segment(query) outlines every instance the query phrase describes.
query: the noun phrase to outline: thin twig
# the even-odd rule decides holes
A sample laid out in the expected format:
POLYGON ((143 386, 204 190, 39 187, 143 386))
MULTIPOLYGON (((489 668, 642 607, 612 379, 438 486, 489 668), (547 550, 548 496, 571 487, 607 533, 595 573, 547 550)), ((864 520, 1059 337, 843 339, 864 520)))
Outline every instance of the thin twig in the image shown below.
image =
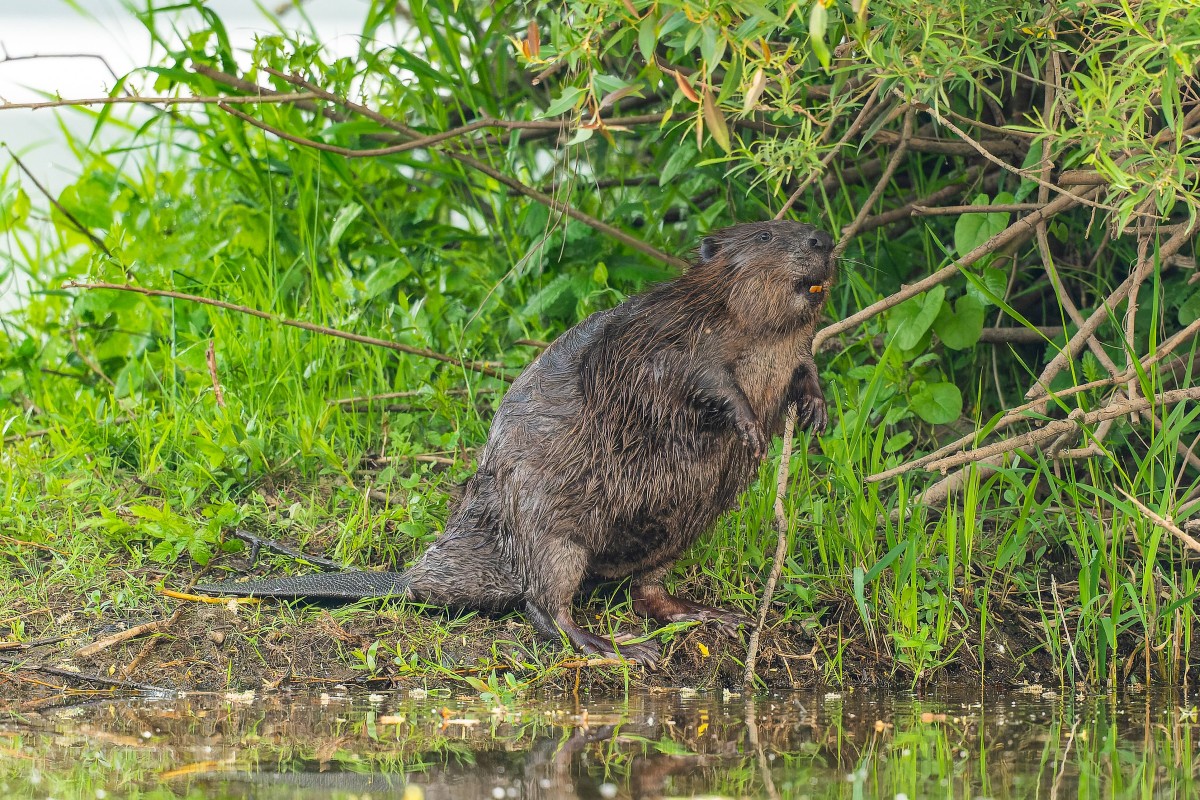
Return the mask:
POLYGON ((184 97, 145 97, 136 95, 65 99, 19 103, 0 103, 0 111, 40 109, 64 107, 85 107, 99 105, 148 105, 159 106, 241 104, 276 103, 294 103, 299 101, 316 99, 311 93, 304 92, 265 94, 261 96, 206 96, 184 97))
POLYGON ((743 685, 747 690, 753 687, 760 638, 777 582, 781 574, 786 553, 788 522, 784 501, 789 477, 796 412, 795 403, 788 405, 782 441, 782 450, 777 475, 774 520, 777 533, 777 544, 771 570, 761 598, 758 618, 749 640, 743 680, 743 685))
POLYGON ((151 289, 124 284, 116 284, 100 282, 84 283, 71 281, 63 284, 63 289, 110 290, 131 292, 153 297, 164 297, 213 306, 253 316, 276 323, 309 331, 431 359, 450 364, 502 380, 511 381, 512 378, 484 364, 460 359, 424 348, 415 347, 306 322, 283 318, 278 315, 239 305, 200 296, 171 291, 151 289))
MULTIPOLYGON (((777 220, 782 219, 804 191, 823 175, 831 163, 841 152, 843 148, 875 114, 874 107, 879 98, 879 92, 876 90, 871 92, 858 115, 840 139, 822 159, 818 168, 810 173, 791 194, 774 217, 777 220)), ((834 128, 831 124, 827 129, 827 133, 831 133, 834 128)))
POLYGON ((865 218, 859 228, 859 235, 898 222, 909 221, 917 215, 913 209, 933 207, 938 203, 961 195, 978 175, 981 166, 969 171, 960 179, 926 196, 881 213, 865 218))
POLYGON ((217 104, 221 110, 277 137, 296 144, 349 158, 370 158, 392 155, 416 149, 425 148, 453 138, 459 137, 480 129, 500 125, 497 121, 485 119, 475 121, 457 128, 407 141, 399 144, 380 148, 356 149, 344 147, 292 134, 224 104, 217 104))
MULTIPOLYGON (((1073 361, 1099 326, 1110 318, 1116 307, 1127 295, 1134 286, 1139 284, 1149 270, 1153 268, 1154 258, 1143 258, 1125 281, 1095 310, 1071 338, 1063 349, 1059 351, 1043 370, 1036 382, 1026 393, 1027 400, 1047 396, 1049 384, 1069 362, 1073 361)), ((1177 232, 1159 247, 1160 264, 1180 249, 1190 238, 1194 222, 1188 228, 1177 232)))
POLYGON ((1012 203, 1010 204, 980 205, 960 205, 936 207, 921 205, 912 206, 912 216, 957 215, 979 213, 1015 213, 1040 210, 1046 203, 1012 203))
MULTIPOLYGON (((1073 195, 1066 189, 1043 179, 1034 172, 1014 166, 997 157, 971 136, 944 117, 932 105, 912 99, 913 104, 930 115, 941 124, 948 128, 987 160, 1005 170, 1036 183, 1064 196, 1076 197, 1080 203, 1096 208, 1114 212, 1119 210, 1112 207, 1089 199, 1082 195, 1073 195)), ((902 100, 906 100, 898 87, 893 89, 893 93, 902 100)))
MULTIPOLYGON (((1125 382, 1137 374, 1135 369, 1117 375, 1088 382, 1054 392, 1046 397, 1029 401, 1006 411, 993 423, 989 423, 989 431, 994 434, 1006 429, 1016 422, 1026 419, 1025 412, 1044 406, 1050 399, 1061 404, 1064 399, 1086 391, 1114 386, 1125 382)), ((949 443, 926 455, 894 468, 867 476, 864 482, 876 482, 888 479, 913 470, 922 468, 975 441, 979 437, 979 432, 971 432, 949 443)), ((1137 368, 1145 372, 1164 359, 1182 344, 1200 332, 1200 318, 1168 339, 1153 353, 1143 358, 1137 368)))
POLYGON ((882 195, 908 150, 908 145, 913 129, 914 111, 910 106, 906 111, 901 135, 898 146, 893 153, 886 166, 883 173, 851 224, 845 227, 839 240, 831 252, 831 258, 835 259, 840 257, 869 214, 870 210, 882 195))
POLYGON ((20 158, 5 143, 4 148, 22 172, 28 177, 43 196, 81 233, 86 237, 110 259, 114 256, 102 239, 97 236, 92 232, 54 197, 30 170, 24 164, 20 158))
POLYGON ((81 682, 96 683, 122 689, 127 689, 171 695, 175 694, 174 690, 157 686, 64 669, 42 664, 27 664, 14 661, 10 659, 0 658, 0 663, 9 665, 16 671, 36 671, 81 682))

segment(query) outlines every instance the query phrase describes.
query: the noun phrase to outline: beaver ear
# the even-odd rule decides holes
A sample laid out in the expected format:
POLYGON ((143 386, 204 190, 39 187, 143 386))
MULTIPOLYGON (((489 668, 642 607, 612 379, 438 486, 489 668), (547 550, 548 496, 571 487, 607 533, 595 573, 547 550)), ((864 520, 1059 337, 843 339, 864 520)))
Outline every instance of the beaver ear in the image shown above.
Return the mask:
POLYGON ((703 238, 700 244, 699 253, 702 261, 710 261, 715 257, 719 249, 719 243, 715 237, 709 236, 703 238))

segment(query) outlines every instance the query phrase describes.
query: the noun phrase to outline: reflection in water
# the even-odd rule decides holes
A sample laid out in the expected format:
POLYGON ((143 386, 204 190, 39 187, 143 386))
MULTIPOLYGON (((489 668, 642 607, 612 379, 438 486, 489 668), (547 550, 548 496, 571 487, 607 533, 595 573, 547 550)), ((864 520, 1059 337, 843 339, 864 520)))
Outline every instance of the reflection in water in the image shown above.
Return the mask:
POLYGON ((1065 700, 1049 695, 991 695, 984 701, 943 696, 928 699, 869 693, 779 696, 756 702, 702 695, 640 695, 621 702, 567 697, 503 706, 471 698, 415 693, 365 696, 191 696, 167 700, 111 700, 0 719, 0 796, 40 798, 190 797, 251 798, 615 798, 704 797, 831 798, 1184 797, 1195 792, 1193 730, 1198 721, 1176 698, 1139 695, 1122 699, 1065 700))

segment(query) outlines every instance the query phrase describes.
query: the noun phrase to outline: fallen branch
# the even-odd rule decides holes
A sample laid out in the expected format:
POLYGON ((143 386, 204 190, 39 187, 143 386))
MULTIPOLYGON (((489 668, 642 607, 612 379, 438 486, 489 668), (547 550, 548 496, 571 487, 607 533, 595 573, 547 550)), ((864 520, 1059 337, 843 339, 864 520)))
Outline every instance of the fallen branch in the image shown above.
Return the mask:
POLYGON ((306 322, 287 319, 275 314, 244 306, 195 295, 171 291, 151 289, 124 284, 116 284, 100 282, 84 283, 71 281, 63 284, 63 289, 110 290, 131 292, 153 297, 164 297, 217 307, 253 316, 283 325, 418 356, 450 364, 502 380, 511 381, 512 378, 484 364, 460 359, 424 348, 415 347, 306 322))
POLYGON ((76 651, 75 656, 81 658, 88 658, 104 650, 121 643, 145 634, 160 631, 166 624, 168 619, 162 619, 137 625, 95 642, 76 651))
POLYGON ((79 682, 95 683, 116 688, 156 693, 169 696, 174 695, 175 691, 167 688, 70 670, 42 664, 24 664, 8 659, 0 658, 0 664, 7 664, 15 671, 35 671, 66 678, 79 682))
MULTIPOLYGON (((1027 454, 1040 445, 1047 443, 1086 425, 1091 425, 1158 406, 1167 406, 1190 400, 1200 400, 1200 386, 1170 391, 1157 395, 1151 400, 1142 397, 1126 398, 1088 413, 1074 414, 1067 419, 1051 421, 1042 427, 1012 438, 930 462, 927 467, 931 471, 944 471, 966 464, 977 464, 990 467, 996 466, 985 462, 1018 450, 1027 454)), ((922 495, 920 503, 930 503, 930 499, 922 495)))

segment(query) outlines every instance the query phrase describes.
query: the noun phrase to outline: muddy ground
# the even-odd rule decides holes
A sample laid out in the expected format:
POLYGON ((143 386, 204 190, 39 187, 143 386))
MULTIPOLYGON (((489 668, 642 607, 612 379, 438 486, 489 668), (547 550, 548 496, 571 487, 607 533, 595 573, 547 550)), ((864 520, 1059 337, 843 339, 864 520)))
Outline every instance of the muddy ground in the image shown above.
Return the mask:
MULTIPOLYGON (((46 623, 26 626, 25 646, 0 645, 0 681, 5 685, 0 711, 37 707, 80 691, 144 690, 233 691, 335 686, 452 688, 474 692, 491 679, 505 688, 507 672, 521 689, 621 692, 634 683, 641 688, 741 689, 748 633, 735 640, 704 626, 681 629, 661 639, 662 657, 656 669, 586 659, 556 643, 539 642, 522 615, 461 615, 387 602, 344 606, 265 600, 257 605, 164 598, 156 612, 135 618, 83 613, 81 600, 64 592, 32 618, 46 623), (122 638, 133 628, 139 635, 122 638)), ((872 645, 849 598, 832 598, 820 621, 782 622, 780 614, 771 614, 761 638, 757 673, 767 688, 782 689, 830 686, 913 686, 914 680, 882 642, 872 645)), ((955 664, 928 672, 931 681, 994 687, 1052 680, 1052 666, 1027 619, 1014 612, 1010 617, 997 612, 989 621, 986 675, 971 655, 955 659, 955 664)), ((624 610, 609 611, 601 593, 577 603, 576 618, 598 630, 643 630, 643 623, 624 610)), ((146 585, 188 585, 204 575, 144 571, 146 585)), ((674 587, 681 595, 709 602, 703 577, 685 577, 674 587)), ((978 652, 978 642, 967 639, 958 653, 978 652)))

